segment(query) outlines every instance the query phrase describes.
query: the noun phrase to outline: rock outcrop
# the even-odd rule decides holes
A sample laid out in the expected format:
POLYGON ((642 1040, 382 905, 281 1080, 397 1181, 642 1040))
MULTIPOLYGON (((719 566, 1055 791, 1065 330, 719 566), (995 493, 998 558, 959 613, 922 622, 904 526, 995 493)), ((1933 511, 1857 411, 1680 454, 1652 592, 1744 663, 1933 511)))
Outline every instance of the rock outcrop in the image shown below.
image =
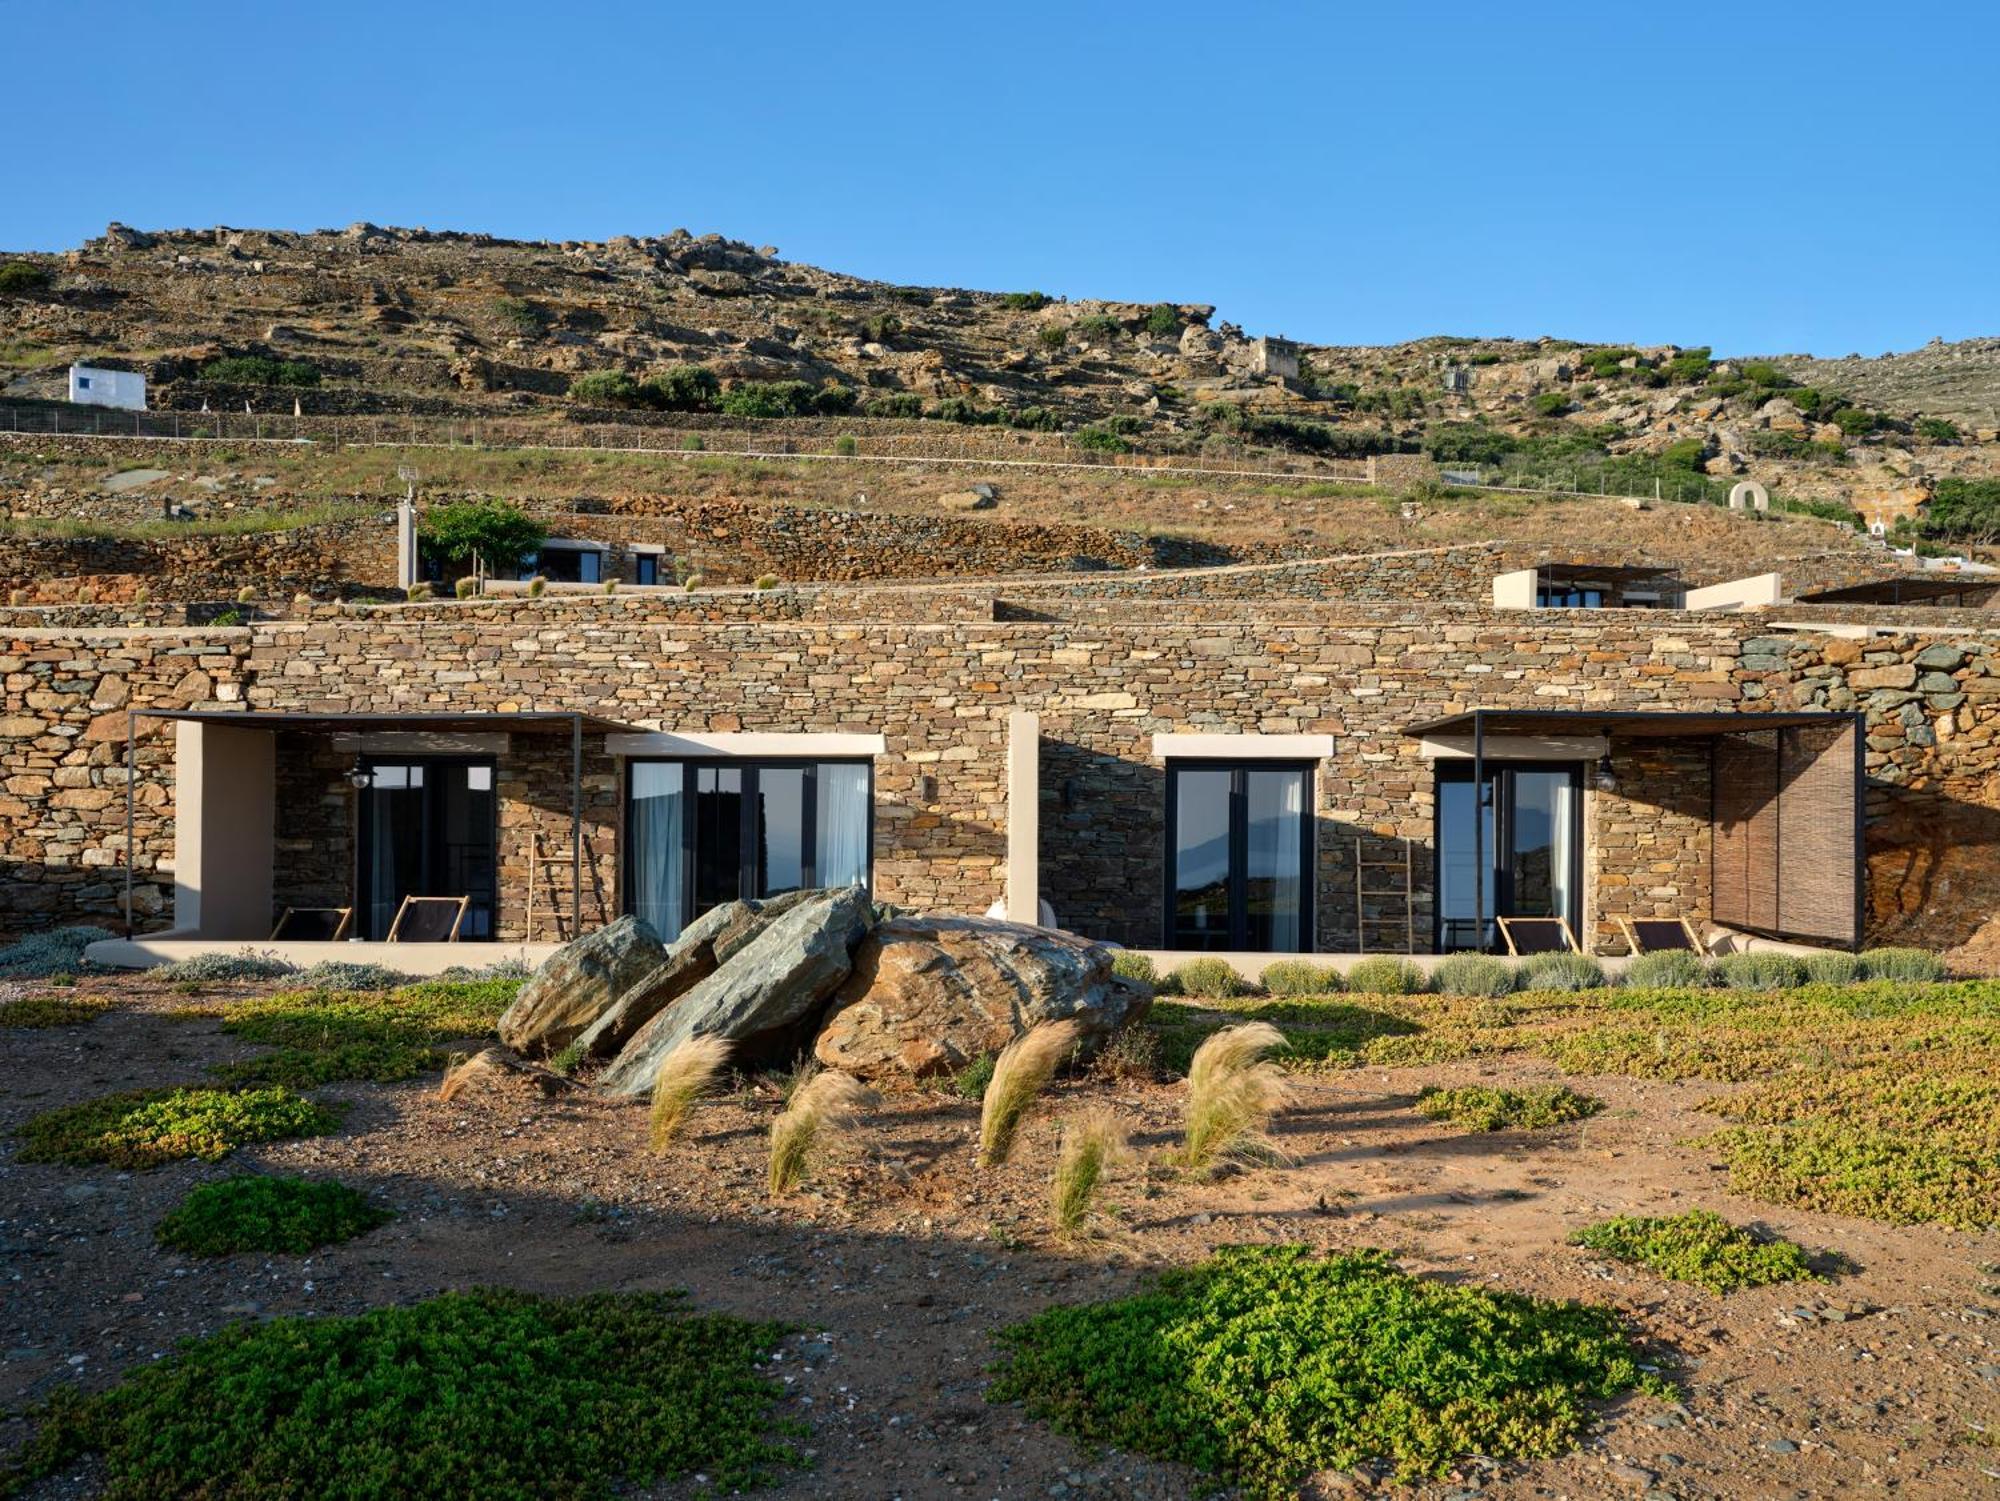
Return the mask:
POLYGON ((1150 1007, 1151 990, 1112 974, 1112 949, 1071 934, 981 918, 897 918, 880 925, 857 952, 853 973, 841 988, 813 1050, 821 1063, 866 1077, 937 1074, 956 1070, 978 1056, 996 1051, 1036 1023, 1073 1018, 1082 1026, 1084 1051, 1090 1052, 1150 1007))
POLYGON ((553 954, 524 985, 498 1022, 498 1033, 504 1045, 521 1053, 560 1051, 595 1022, 622 994, 660 965, 668 953, 653 928, 638 917, 627 916, 578 938, 553 954))
POLYGON ((828 1001, 851 971, 853 954, 874 923, 874 909, 865 888, 811 893, 634 1033, 599 1084, 613 1094, 642 1095, 651 1089, 661 1061, 677 1044, 693 1036, 721 1036, 737 1044, 734 1060, 745 1065, 782 1061, 810 1041, 828 1001))

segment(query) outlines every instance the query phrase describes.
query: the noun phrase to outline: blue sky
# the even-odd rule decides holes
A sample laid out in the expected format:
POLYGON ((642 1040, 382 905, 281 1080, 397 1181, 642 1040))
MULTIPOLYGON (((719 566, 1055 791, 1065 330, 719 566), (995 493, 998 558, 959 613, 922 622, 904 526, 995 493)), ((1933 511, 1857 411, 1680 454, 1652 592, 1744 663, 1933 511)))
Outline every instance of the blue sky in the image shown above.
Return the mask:
POLYGON ((2000 331, 2000 7, 1935 5, 1538 3, 1010 5, 319 4, 100 2, 89 8, 0 0, 10 50, 8 182, 0 192, 0 249, 63 249, 117 219, 139 226, 338 227, 358 219, 559 240, 685 228, 778 245, 783 256, 887 280, 1212 304, 1250 332, 1365 344, 1446 332, 1712 344, 1721 352, 1874 353, 2000 331))

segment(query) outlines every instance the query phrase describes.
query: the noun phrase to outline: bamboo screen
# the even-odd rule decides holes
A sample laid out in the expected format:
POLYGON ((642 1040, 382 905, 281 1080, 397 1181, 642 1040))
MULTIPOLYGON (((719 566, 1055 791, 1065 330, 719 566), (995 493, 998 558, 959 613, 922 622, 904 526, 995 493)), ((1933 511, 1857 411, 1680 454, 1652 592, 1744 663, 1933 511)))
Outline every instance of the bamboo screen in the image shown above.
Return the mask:
POLYGON ((1793 938, 1854 946, 1860 939, 1858 901, 1860 779, 1856 763, 1855 726, 1847 723, 1725 733, 1715 739, 1712 766, 1712 916, 1718 923, 1793 938))

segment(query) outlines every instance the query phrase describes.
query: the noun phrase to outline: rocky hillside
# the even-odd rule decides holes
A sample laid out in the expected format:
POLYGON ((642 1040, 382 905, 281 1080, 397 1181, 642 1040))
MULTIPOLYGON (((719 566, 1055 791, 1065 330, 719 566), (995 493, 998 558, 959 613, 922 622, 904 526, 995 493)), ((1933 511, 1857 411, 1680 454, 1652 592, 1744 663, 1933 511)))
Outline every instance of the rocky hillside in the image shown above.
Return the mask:
POLYGON ((361 224, 340 231, 136 230, 121 226, 60 256, 14 255, 0 269, 0 389, 15 399, 58 396, 62 366, 82 357, 147 371, 159 406, 366 411, 663 421, 656 413, 712 412, 734 421, 811 415, 853 424, 922 420, 1064 430, 1085 447, 1195 453, 1285 449, 1340 456, 1421 448, 1450 470, 1521 485, 1709 497, 1746 474, 1790 496, 1892 523, 1921 509, 1937 477, 2000 473, 1992 394, 2000 385, 2000 340, 1870 360, 1714 359, 1709 350, 1442 338, 1380 348, 1301 346, 1251 337, 1201 305, 1067 301, 1032 290, 981 292, 874 282, 783 260, 776 249, 684 232, 592 242, 526 242, 361 224))

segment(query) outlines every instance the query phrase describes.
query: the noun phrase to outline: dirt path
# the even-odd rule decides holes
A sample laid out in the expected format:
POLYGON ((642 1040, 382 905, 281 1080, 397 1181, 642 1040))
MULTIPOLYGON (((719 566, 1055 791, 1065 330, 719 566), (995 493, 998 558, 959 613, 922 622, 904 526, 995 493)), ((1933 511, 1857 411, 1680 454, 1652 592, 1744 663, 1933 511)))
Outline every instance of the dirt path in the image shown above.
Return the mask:
MULTIPOLYGON (((1999 1490, 2000 1453, 1959 1442, 1969 1422, 2000 1426, 2000 1272, 2000 1239, 1774 1210, 1727 1194, 1719 1164, 1686 1143, 1715 1124, 1695 1107, 1719 1086, 1612 1078, 1568 1081, 1608 1102, 1603 1116, 1548 1132, 1470 1137, 1406 1108, 1425 1083, 1552 1081, 1546 1064, 1516 1058, 1423 1068, 1355 1070, 1306 1081, 1280 1135, 1296 1164, 1193 1185, 1161 1172, 1115 1183, 1119 1220, 1081 1252, 1052 1246, 1042 1228, 1053 1119, 1032 1123, 1012 1166, 994 1175, 974 1170, 975 1107, 941 1094, 895 1095, 860 1133, 860 1150, 838 1175, 775 1210, 764 1195, 764 1138, 776 1093, 750 1090, 702 1109, 697 1135, 658 1160, 641 1151, 645 1112, 580 1094, 548 1100, 514 1082, 486 1084, 446 1106, 421 1085, 336 1087, 325 1094, 352 1102, 340 1135, 261 1149, 223 1166, 184 1164, 141 1175, 0 1162, 0 1399, 11 1410, 71 1378, 94 1383, 232 1318, 351 1310, 484 1283, 551 1293, 687 1287, 698 1306, 798 1324, 780 1362, 795 1413, 811 1424, 815 1466, 769 1491, 774 1497, 1198 1497, 1214 1490, 1178 1467, 1081 1450, 983 1395, 989 1331, 1049 1305, 1129 1291, 1148 1267, 1188 1262, 1228 1242, 1290 1240, 1330 1249, 1384 1246, 1414 1271, 1617 1305, 1681 1358, 1684 1406, 1634 1399, 1610 1411, 1577 1455, 1529 1466, 1473 1464, 1426 1496, 1965 1497, 1999 1490), (401 1217, 363 1240, 308 1258, 189 1259, 155 1247, 151 1226, 191 1186, 246 1167, 333 1175, 378 1193, 401 1217), (1702 1205, 1848 1257, 1860 1270, 1831 1284, 1713 1296, 1564 1246, 1568 1229, 1615 1212, 1673 1212, 1702 1205)), ((164 1020, 169 999, 128 990, 123 1009, 87 1028, 13 1032, 0 1130, 49 1107, 124 1087, 198 1080, 207 1064, 250 1053, 208 1023, 164 1020)), ((1086 1098, 1115 1103, 1147 1148, 1170 1140, 1180 1091, 1152 1084, 1071 1082, 1055 1091, 1055 1115, 1086 1098)), ((1321 1494, 1352 1494, 1370 1484, 1325 1476, 1321 1494)), ((69 1481, 36 1494, 77 1494, 69 1481)))

